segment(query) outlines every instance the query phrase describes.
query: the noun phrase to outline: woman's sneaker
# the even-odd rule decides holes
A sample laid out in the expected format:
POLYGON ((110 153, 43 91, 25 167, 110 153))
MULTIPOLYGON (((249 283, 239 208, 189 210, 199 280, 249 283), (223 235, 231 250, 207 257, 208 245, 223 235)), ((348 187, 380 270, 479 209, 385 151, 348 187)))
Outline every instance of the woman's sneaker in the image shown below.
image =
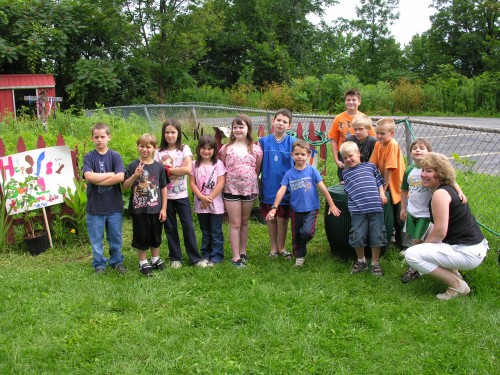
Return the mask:
POLYGON ((148 277, 152 276, 152 266, 148 263, 144 263, 146 264, 139 265, 139 272, 145 276, 148 277))

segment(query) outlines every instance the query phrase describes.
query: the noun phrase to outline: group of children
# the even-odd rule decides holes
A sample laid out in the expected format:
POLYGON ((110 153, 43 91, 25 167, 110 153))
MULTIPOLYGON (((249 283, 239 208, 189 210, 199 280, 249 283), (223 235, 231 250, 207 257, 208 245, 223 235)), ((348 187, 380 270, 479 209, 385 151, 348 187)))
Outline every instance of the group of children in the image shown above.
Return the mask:
MULTIPOLYGON (((291 111, 282 108, 273 117, 273 133, 254 143, 250 118, 245 115, 237 115, 231 125, 229 141, 219 149, 213 136, 205 135, 198 140, 195 162, 190 147, 183 143, 180 123, 174 119, 166 120, 162 126, 160 146, 153 135, 143 134, 137 141, 138 158, 125 167, 119 154, 109 149, 110 131, 106 124, 98 123, 91 129, 95 149, 84 156, 83 174, 88 184, 87 224, 93 255, 92 265, 97 273, 104 273, 107 265, 125 274, 121 249, 122 189, 131 189, 128 211, 132 218, 133 237, 131 246, 138 251, 139 271, 146 276, 165 268, 165 262, 159 255, 163 229, 167 237, 171 268, 183 267, 177 219, 181 222, 184 243, 189 263, 201 267, 210 267, 224 259, 224 238, 222 227, 225 211, 229 221, 229 236, 233 265, 242 268, 246 266, 250 215, 260 191, 262 215, 266 218, 271 248, 269 258, 295 258, 295 266, 303 266, 306 255, 306 244, 313 238, 320 204, 318 191, 323 194, 329 207, 328 214, 340 215, 318 171, 309 164, 311 153, 309 144, 288 134, 292 120, 291 111), (197 246, 188 191, 188 183, 193 195, 194 211, 197 215, 202 235, 200 252, 197 246), (292 254, 285 249, 289 218, 292 230, 292 254), (104 231, 109 244, 110 260, 104 256, 104 231), (151 260, 146 259, 148 249, 151 253, 151 260)), ((363 250, 370 245, 372 252, 371 272, 377 277, 383 274, 379 263, 380 247, 387 245, 383 205, 387 203, 389 194, 397 218, 407 222, 407 233, 419 242, 429 226, 429 215, 423 191, 417 170, 420 157, 431 148, 427 141, 418 139, 411 146, 411 156, 415 163, 405 173, 403 157, 399 146, 394 139, 395 124, 392 119, 379 119, 374 133, 371 119, 357 110, 362 101, 358 90, 349 90, 345 95, 346 111, 336 117, 329 132, 333 153, 339 172, 339 180, 344 183, 352 225, 348 242, 356 250, 357 260, 351 270, 354 275, 369 268, 363 250)), ((403 277, 404 283, 419 277, 410 268, 403 277)), ((399 236, 402 225, 395 225, 399 236)))

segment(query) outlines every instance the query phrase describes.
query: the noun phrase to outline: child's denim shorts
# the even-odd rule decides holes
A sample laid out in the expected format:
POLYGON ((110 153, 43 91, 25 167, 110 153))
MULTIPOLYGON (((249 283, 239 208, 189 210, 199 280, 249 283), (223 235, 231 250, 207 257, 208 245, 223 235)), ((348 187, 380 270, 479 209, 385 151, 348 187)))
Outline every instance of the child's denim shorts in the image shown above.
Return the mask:
POLYGON ((351 229, 349 233, 349 245, 355 248, 359 248, 367 246, 374 247, 382 247, 387 245, 387 235, 384 220, 384 216, 383 212, 375 212, 377 213, 355 214, 351 214, 351 229))

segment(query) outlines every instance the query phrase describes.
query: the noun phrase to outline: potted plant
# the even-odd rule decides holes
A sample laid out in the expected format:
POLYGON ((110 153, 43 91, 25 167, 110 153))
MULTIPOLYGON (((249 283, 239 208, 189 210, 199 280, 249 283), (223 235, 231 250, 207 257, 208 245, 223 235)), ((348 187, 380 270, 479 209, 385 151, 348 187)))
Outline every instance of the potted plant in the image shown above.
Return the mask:
POLYGON ((11 199, 9 206, 13 213, 19 212, 19 215, 24 219, 25 234, 23 238, 30 254, 37 255, 47 250, 49 246, 45 229, 35 227, 36 207, 34 211, 33 206, 37 201, 36 193, 42 189, 38 183, 38 177, 33 175, 29 175, 22 181, 18 181, 12 177, 5 185, 5 195, 11 199))

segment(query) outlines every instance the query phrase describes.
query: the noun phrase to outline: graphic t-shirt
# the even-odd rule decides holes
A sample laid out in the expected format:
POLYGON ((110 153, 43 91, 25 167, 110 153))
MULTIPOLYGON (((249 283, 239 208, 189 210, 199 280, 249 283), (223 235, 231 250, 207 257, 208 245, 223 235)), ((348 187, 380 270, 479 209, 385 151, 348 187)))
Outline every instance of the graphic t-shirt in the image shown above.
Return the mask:
MULTIPOLYGON (((182 167, 184 159, 187 157, 192 157, 192 153, 190 147, 187 145, 183 145, 182 151, 177 149, 171 150, 162 150, 155 153, 154 159, 164 165, 169 165, 170 167, 177 168, 182 167)), ((188 197, 187 182, 187 174, 182 176, 169 176, 170 181, 167 186, 168 188, 168 199, 171 200, 179 199, 188 197)))
MULTIPOLYGON (((143 175, 136 179, 132 185, 128 209, 130 214, 154 214, 160 212, 162 205, 161 189, 168 185, 167 184, 166 174, 163 165, 156 161, 151 164, 146 164, 143 166, 144 170, 143 175)), ((139 160, 135 160, 129 164, 125 172, 125 179, 127 179, 133 175, 139 164, 139 160)))
POLYGON ((306 163, 306 168, 302 170, 298 170, 293 168, 286 172, 281 182, 281 185, 286 186, 290 193, 291 199, 290 204, 292 209, 296 212, 307 212, 320 209, 320 203, 318 194, 317 183, 323 180, 319 172, 313 167, 307 164, 306 163))

